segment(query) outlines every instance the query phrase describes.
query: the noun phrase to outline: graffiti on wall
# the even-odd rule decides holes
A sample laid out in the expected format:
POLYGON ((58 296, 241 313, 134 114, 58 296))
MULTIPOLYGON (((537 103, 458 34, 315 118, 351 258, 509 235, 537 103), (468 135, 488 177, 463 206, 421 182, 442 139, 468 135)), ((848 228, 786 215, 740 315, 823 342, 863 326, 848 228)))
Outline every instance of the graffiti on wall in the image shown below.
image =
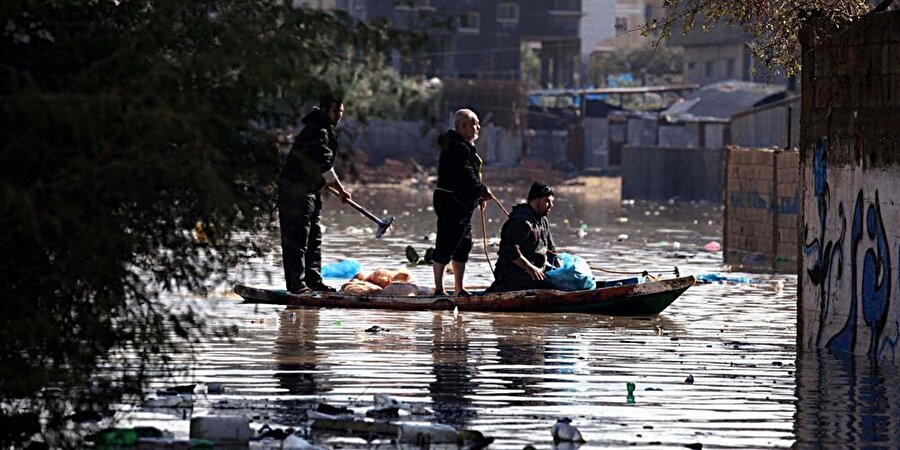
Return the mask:
POLYGON ((865 171, 855 167, 828 167, 828 141, 822 138, 815 146, 810 167, 804 167, 807 183, 811 190, 804 196, 803 264, 804 270, 800 277, 803 287, 801 331, 805 348, 822 347, 837 351, 868 354, 880 358, 895 360, 900 329, 900 250, 900 188, 900 176, 883 171, 865 171))

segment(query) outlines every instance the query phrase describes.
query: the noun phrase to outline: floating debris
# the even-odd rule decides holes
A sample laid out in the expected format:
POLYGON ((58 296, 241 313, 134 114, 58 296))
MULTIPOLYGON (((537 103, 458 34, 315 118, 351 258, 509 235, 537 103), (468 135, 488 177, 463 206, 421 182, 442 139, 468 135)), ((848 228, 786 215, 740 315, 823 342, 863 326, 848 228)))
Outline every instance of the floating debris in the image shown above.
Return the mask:
POLYGON ((573 442, 582 443, 586 442, 577 428, 571 425, 571 419, 567 418, 563 418, 558 420, 551 429, 551 434, 553 438, 554 442, 573 442))

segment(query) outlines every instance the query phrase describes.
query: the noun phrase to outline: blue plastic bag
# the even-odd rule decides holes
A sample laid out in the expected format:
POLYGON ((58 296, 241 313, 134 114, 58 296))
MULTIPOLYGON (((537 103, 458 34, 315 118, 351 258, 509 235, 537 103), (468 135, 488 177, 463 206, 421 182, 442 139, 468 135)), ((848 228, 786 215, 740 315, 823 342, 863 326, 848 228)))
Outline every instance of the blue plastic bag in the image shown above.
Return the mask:
POLYGON ((361 271, 361 265, 356 259, 345 259, 336 263, 328 264, 322 267, 321 274, 323 278, 327 278, 348 279, 353 277, 361 271))
POLYGON ((596 282, 588 264, 583 258, 565 253, 559 253, 557 256, 560 266, 545 273, 547 278, 555 288, 564 291, 591 290, 596 288, 596 282))
POLYGON ((711 283, 718 282, 728 282, 738 284, 752 284, 756 281, 751 277, 727 276, 716 273, 706 273, 702 274, 694 275, 699 282, 711 283))

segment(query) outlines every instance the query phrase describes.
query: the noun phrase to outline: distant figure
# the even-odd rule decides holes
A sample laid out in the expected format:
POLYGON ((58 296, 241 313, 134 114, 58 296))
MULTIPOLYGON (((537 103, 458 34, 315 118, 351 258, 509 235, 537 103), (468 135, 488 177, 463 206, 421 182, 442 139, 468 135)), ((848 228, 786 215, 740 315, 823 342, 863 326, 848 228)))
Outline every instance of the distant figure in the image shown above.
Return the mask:
POLYGON ((535 181, 530 188, 527 197, 527 202, 514 206, 501 231, 501 239, 495 271, 495 280, 487 292, 498 292, 537 289, 551 289, 552 287, 546 279, 545 271, 557 265, 555 256, 556 251, 551 234, 547 217, 553 205, 554 198, 552 187, 535 181))
POLYGON ((446 295, 443 284, 443 276, 446 265, 452 261, 456 295, 461 296, 471 295, 464 288, 465 266, 472 247, 471 218, 477 205, 484 209, 487 201, 493 198, 491 192, 482 182, 482 171, 483 162, 477 153, 474 143, 478 137, 481 126, 475 113, 467 109, 461 109, 455 113, 455 129, 449 130, 437 139, 441 150, 439 161, 437 186, 433 195, 434 209, 437 216, 437 233, 435 249, 433 255, 433 266, 435 281, 435 295, 446 295))
POLYGON ((285 277, 288 291, 292 293, 315 291, 333 292, 334 289, 324 284, 321 274, 321 248, 322 234, 319 221, 322 205, 321 190, 327 186, 334 188, 345 203, 352 196, 343 186, 333 168, 337 149, 336 128, 343 116, 344 108, 342 99, 326 96, 320 99, 319 106, 315 108, 302 119, 304 127, 294 141, 278 180, 278 205, 285 277))

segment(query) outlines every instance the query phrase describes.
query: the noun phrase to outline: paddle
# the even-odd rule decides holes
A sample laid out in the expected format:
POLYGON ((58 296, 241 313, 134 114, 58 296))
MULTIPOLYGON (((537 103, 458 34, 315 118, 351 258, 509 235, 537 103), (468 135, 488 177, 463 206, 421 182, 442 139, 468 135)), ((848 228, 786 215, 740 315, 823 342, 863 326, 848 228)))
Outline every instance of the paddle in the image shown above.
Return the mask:
MULTIPOLYGON (((375 232, 375 238, 380 239, 385 234, 395 221, 395 217, 391 215, 387 216, 383 219, 380 219, 360 205, 352 200, 347 200, 346 203, 348 204, 359 212, 364 216, 376 223, 378 227, 375 232)), ((340 197, 339 191, 328 185, 328 189, 336 196, 340 197)))

